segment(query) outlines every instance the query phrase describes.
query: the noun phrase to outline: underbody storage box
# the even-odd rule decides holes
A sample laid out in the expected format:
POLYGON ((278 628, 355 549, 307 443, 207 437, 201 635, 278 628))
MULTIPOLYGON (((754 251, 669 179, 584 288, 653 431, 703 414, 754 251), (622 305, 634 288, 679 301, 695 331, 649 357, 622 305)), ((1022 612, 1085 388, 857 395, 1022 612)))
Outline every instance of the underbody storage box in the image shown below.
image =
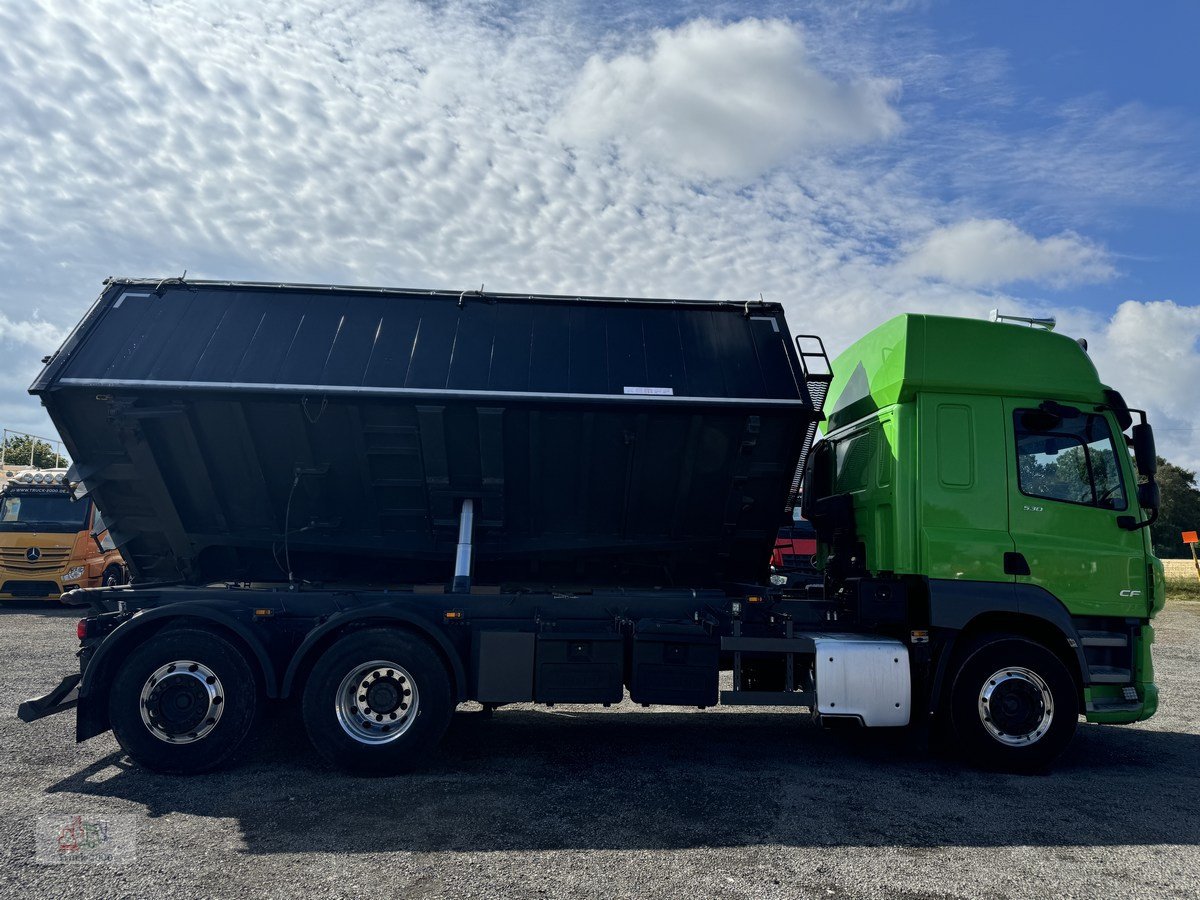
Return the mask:
POLYGON ((630 697, 635 702, 649 704, 699 706, 715 706, 718 699, 719 656, 719 639, 711 635, 701 626, 695 623, 654 620, 641 620, 635 624, 630 657, 630 697))
POLYGON ((617 633, 594 631, 546 632, 538 634, 534 694, 536 702, 551 703, 619 703, 623 698, 623 636, 617 633))

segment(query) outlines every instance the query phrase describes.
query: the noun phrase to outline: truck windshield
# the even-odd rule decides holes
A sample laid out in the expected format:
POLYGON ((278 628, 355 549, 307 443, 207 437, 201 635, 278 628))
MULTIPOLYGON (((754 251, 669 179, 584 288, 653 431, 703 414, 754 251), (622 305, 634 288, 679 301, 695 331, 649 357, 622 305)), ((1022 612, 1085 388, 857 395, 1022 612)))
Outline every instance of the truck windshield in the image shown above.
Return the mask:
POLYGON ((0 496, 0 531, 34 531, 67 533, 81 531, 85 526, 89 503, 74 502, 69 493, 56 491, 26 491, 18 489, 8 491, 0 496))

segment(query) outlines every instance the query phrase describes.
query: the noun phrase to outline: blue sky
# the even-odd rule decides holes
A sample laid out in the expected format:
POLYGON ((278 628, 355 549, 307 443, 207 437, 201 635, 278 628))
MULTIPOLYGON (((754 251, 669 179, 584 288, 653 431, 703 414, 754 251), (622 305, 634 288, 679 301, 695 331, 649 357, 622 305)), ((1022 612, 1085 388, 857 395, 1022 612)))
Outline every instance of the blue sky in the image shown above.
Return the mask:
MULTIPOLYGON (((1099 111, 1135 107, 1151 121, 1158 116, 1163 132, 1146 148, 1152 153, 1164 149, 1190 176, 1188 189, 1094 210, 1090 232, 1102 238, 1119 260, 1119 276, 1100 284, 1053 294, 1052 299, 1111 309, 1125 299, 1168 298, 1195 303, 1195 267, 1200 218, 1195 179, 1200 170, 1200 59, 1195 48, 1200 29, 1200 4, 1181 2, 1158 3, 1142 8, 1116 3, 1063 2, 1000 4, 936 3, 916 13, 948 41, 961 40, 977 46, 991 46, 1005 54, 1011 81, 1023 100, 1013 119, 1013 128, 1037 129, 1048 125, 1042 110, 1083 103, 1099 111)), ((996 201, 1004 202, 1003 187, 998 186, 996 201)))
POLYGON ((23 388, 111 274, 209 277, 514 290, 782 300, 794 331, 819 331, 836 350, 889 316, 911 310, 983 317, 990 308, 1058 317, 1063 331, 1088 338, 1101 375, 1156 418, 1165 455, 1196 467, 1194 385, 1200 382, 1200 308, 1191 279, 1200 212, 1200 104, 1194 43, 1200 6, 1176 4, 934 2, 698 4, 332 2, 265 0, 251 8, 214 0, 46 2, 0 4, 0 419, 4 426, 44 431, 50 426, 23 388))

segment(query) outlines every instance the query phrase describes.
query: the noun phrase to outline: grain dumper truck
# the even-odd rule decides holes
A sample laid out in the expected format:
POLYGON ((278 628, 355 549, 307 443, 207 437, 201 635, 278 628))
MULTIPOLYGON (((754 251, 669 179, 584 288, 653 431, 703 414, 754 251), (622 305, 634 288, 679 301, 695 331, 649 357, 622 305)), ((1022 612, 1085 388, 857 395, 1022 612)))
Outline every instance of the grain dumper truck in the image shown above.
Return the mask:
POLYGON ((77 741, 111 730, 133 759, 156 770, 186 774, 219 766, 242 744, 263 702, 295 700, 312 743, 331 762, 355 771, 398 772, 420 763, 441 738, 456 703, 614 704, 625 697, 645 705, 798 707, 824 722, 886 727, 944 721, 973 761, 1017 770, 1044 767, 1067 746, 1079 720, 1128 723, 1153 714, 1157 700, 1149 651, 1164 584, 1145 529, 1157 506, 1152 435, 1071 339, 1033 327, 915 315, 900 316, 863 337, 829 368, 819 339, 792 338, 779 304, 541 296, 208 282, 113 280, 32 385, 58 428, 132 573, 132 585, 67 595, 91 610, 79 624, 81 670, 19 709, 26 721, 75 705, 77 741), (769 583, 769 557, 799 495, 817 534, 823 583, 794 590, 769 583), (809 450, 826 405, 825 439, 809 450))

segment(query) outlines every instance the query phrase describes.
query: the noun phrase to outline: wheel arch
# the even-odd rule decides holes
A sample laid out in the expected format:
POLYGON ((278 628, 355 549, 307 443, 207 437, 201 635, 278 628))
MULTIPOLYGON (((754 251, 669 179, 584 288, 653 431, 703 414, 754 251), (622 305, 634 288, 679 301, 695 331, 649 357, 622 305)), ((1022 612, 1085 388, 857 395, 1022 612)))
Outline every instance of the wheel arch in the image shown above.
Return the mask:
POLYGON ((1026 638, 1046 647, 1062 661, 1075 682, 1082 709, 1084 688, 1089 682, 1089 672, 1082 645, 1069 612, 1055 596, 1035 585, 999 583, 967 583, 930 581, 930 620, 945 636, 938 658, 929 698, 929 712, 934 715, 942 708, 953 674, 964 660, 977 639, 986 634, 1008 634, 1026 638))
POLYGON ((101 699, 106 697, 120 663, 135 648, 165 630, 190 627, 212 631, 229 640, 246 658, 257 681, 268 698, 279 697, 278 682, 274 666, 264 648, 247 627, 217 610, 190 603, 185 610, 174 606, 164 606, 139 613, 116 628, 97 646, 95 654, 88 663, 80 684, 76 736, 76 741, 82 741, 108 730, 108 704, 101 699))
POLYGON ((390 628, 408 632, 428 640, 447 668, 451 678, 452 695, 457 703, 464 699, 467 680, 466 670, 460 654, 444 633, 419 618, 389 607, 376 607, 367 609, 350 611, 333 616, 308 634, 294 653, 283 676, 279 696, 285 698, 291 697, 296 689, 304 684, 317 660, 334 642, 350 632, 376 627, 390 628))

